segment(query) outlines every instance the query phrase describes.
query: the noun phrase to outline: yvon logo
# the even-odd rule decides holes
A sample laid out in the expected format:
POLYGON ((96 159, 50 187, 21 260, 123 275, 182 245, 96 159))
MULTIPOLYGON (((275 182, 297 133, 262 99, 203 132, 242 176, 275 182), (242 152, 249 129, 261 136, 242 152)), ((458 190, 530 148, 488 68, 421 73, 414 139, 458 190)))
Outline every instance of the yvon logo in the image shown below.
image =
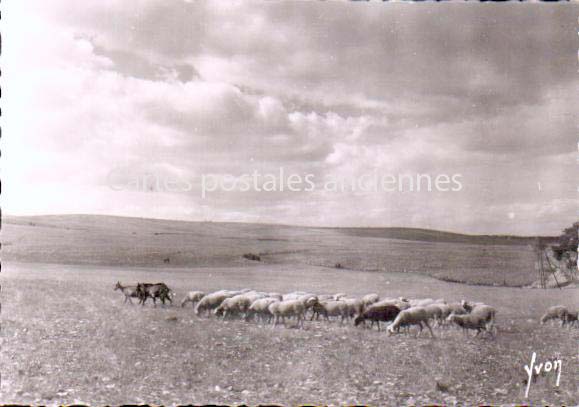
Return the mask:
POLYGON ((556 386, 558 387, 560 382, 561 373, 562 367, 562 361, 559 359, 551 360, 535 365, 536 361, 536 352, 533 352, 530 365, 525 365, 524 368, 528 375, 527 384, 525 395, 525 398, 528 398, 531 382, 534 381, 533 378, 538 376, 543 372, 544 374, 552 372, 554 373, 557 372, 556 386))

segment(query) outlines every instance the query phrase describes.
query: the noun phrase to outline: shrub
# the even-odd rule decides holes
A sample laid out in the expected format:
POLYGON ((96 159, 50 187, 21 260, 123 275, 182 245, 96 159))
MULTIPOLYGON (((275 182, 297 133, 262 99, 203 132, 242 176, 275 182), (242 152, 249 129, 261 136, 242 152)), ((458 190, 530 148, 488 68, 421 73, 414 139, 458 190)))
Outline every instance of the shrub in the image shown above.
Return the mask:
POLYGON ((259 255, 251 253, 245 253, 247 254, 243 254, 243 258, 254 261, 261 261, 261 257, 259 255))
POLYGON ((560 260, 564 252, 576 252, 578 247, 578 236, 579 222, 575 222, 570 228, 566 228, 558 239, 558 245, 552 248, 558 260, 560 260))

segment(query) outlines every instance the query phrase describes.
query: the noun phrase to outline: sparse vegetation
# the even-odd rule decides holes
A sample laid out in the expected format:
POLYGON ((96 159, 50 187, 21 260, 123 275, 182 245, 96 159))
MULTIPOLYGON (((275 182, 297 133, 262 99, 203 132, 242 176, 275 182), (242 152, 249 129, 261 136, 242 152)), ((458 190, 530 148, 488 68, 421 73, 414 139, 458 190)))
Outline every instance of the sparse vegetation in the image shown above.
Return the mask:
POLYGON ((184 222, 146 219, 80 215, 76 216, 6 217, 3 221, 3 239, 14 244, 3 247, 3 260, 9 260, 46 263, 83 264, 129 267, 149 267, 160 264, 169 267, 251 267, 260 263, 256 261, 248 262, 243 254, 263 253, 267 253, 268 263, 321 266, 335 268, 336 264, 347 265, 347 269, 377 272, 399 272, 424 274, 441 279, 479 285, 527 286, 536 280, 535 257, 531 238, 470 236, 443 232, 395 228, 383 229, 345 229, 311 228, 256 224, 184 222), (170 257, 170 263, 159 262, 170 257), (451 238, 458 242, 443 242, 451 238), (30 227, 27 222, 33 222, 36 226, 30 227))
POLYGON ((452 285, 412 273, 376 275, 362 272, 300 266, 292 267, 289 275, 285 265, 245 267, 179 269, 172 266, 156 270, 12 263, 2 264, 2 374, 1 393, 3 403, 47 405, 81 404, 94 405, 140 404, 169 405, 189 404, 254 405, 262 404, 299 405, 309 403, 319 405, 462 405, 576 405, 579 400, 572 368, 576 360, 579 330, 541 325, 537 322, 547 306, 561 303, 576 309, 579 305, 575 290, 563 297, 555 291, 452 285), (235 289, 249 286, 269 291, 289 291, 314 287, 321 292, 345 292, 357 296, 372 291, 395 297, 442 296, 451 301, 467 298, 492 304, 497 310, 497 339, 466 339, 460 331, 447 330, 442 338, 431 339, 429 333, 417 338, 405 335, 389 336, 384 332, 335 323, 305 321, 305 330, 264 327, 255 322, 219 321, 214 318, 197 318, 191 308, 128 305, 113 287, 118 279, 129 282, 162 280, 176 288, 178 299, 193 287, 208 292, 225 287, 235 289), (533 351, 542 356, 558 352, 564 364, 560 388, 542 378, 533 383, 529 399, 524 398, 524 365, 528 364, 533 351))

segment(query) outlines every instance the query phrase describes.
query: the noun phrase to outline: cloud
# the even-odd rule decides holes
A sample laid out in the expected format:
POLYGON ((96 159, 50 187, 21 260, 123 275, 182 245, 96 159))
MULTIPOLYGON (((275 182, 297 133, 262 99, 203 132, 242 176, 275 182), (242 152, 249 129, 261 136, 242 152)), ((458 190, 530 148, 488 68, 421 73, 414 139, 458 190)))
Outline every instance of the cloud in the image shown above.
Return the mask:
POLYGON ((331 2, 291 3, 148 1, 89 1, 78 3, 55 0, 8 6, 9 15, 27 17, 27 28, 9 22, 4 54, 6 134, 19 134, 3 141, 6 208, 9 212, 92 212, 191 219, 250 220, 318 225, 413 226, 475 232, 554 233, 577 216, 569 209, 577 194, 574 182, 576 142, 573 107, 577 105, 575 19, 561 8, 474 5, 470 7, 361 4, 331 2), (313 174, 319 183, 327 176, 350 179, 372 172, 419 174, 462 174, 464 190, 456 194, 383 194, 354 192, 330 193, 317 189, 310 193, 216 193, 204 201, 199 197, 199 177, 205 173, 238 175, 255 171, 277 173, 280 167, 299 174, 313 174), (178 193, 106 189, 111 171, 124 178, 148 172, 159 178, 174 177, 192 182, 193 189, 178 193))

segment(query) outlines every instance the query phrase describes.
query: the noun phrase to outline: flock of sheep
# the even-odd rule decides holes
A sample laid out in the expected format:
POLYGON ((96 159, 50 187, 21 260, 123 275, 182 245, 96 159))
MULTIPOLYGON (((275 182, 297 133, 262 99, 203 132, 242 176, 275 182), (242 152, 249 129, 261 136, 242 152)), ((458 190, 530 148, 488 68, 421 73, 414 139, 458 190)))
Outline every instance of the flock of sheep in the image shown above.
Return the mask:
MULTIPOLYGON (((450 323, 465 331, 476 330, 476 336, 484 332, 496 336, 496 309, 486 304, 465 301, 448 303, 442 299, 422 299, 390 298, 382 299, 376 294, 369 294, 359 298, 349 297, 345 294, 322 295, 304 292, 295 292, 284 294, 245 289, 236 291, 230 290, 221 290, 207 294, 200 291, 192 291, 186 294, 181 303, 181 307, 191 304, 198 316, 215 316, 223 319, 240 318, 248 322, 254 320, 263 323, 273 323, 272 328, 281 323, 286 326, 286 319, 296 318, 298 327, 302 328, 306 319, 313 320, 336 318, 341 325, 353 319, 355 327, 370 321, 370 329, 375 325, 381 330, 380 322, 388 323, 387 330, 389 334, 398 333, 402 327, 407 331, 410 326, 417 326, 420 334, 425 326, 434 338, 432 327, 447 327, 450 323)), ((165 304, 165 299, 172 303, 173 292, 163 283, 150 284, 142 283, 132 286, 124 286, 118 281, 114 290, 119 290, 125 295, 125 302, 132 303, 131 298, 137 298, 142 306, 150 297, 155 305, 158 298, 165 304)), ((543 324, 549 321, 560 321, 561 326, 579 326, 578 312, 569 310, 566 306, 557 305, 549 308, 539 321, 543 324)))
POLYGON ((399 333, 401 328, 417 326, 420 334, 425 326, 434 338, 432 327, 453 324, 465 330, 476 330, 476 336, 483 332, 495 335, 495 326, 496 310, 489 305, 464 301, 457 303, 448 303, 444 300, 392 298, 382 299, 376 294, 369 294, 359 298, 349 297, 345 294, 321 295, 304 292, 294 292, 286 294, 261 292, 249 289, 239 291, 222 290, 206 294, 199 291, 189 292, 181 302, 182 307, 190 303, 198 316, 215 316, 223 319, 240 318, 246 321, 257 320, 263 323, 272 323, 272 328, 281 323, 286 324, 286 319, 295 318, 299 328, 303 327, 306 320, 337 318, 341 324, 353 319, 356 326, 371 322, 370 328, 375 325, 381 331, 380 322, 389 323, 387 330, 389 334, 399 333))

